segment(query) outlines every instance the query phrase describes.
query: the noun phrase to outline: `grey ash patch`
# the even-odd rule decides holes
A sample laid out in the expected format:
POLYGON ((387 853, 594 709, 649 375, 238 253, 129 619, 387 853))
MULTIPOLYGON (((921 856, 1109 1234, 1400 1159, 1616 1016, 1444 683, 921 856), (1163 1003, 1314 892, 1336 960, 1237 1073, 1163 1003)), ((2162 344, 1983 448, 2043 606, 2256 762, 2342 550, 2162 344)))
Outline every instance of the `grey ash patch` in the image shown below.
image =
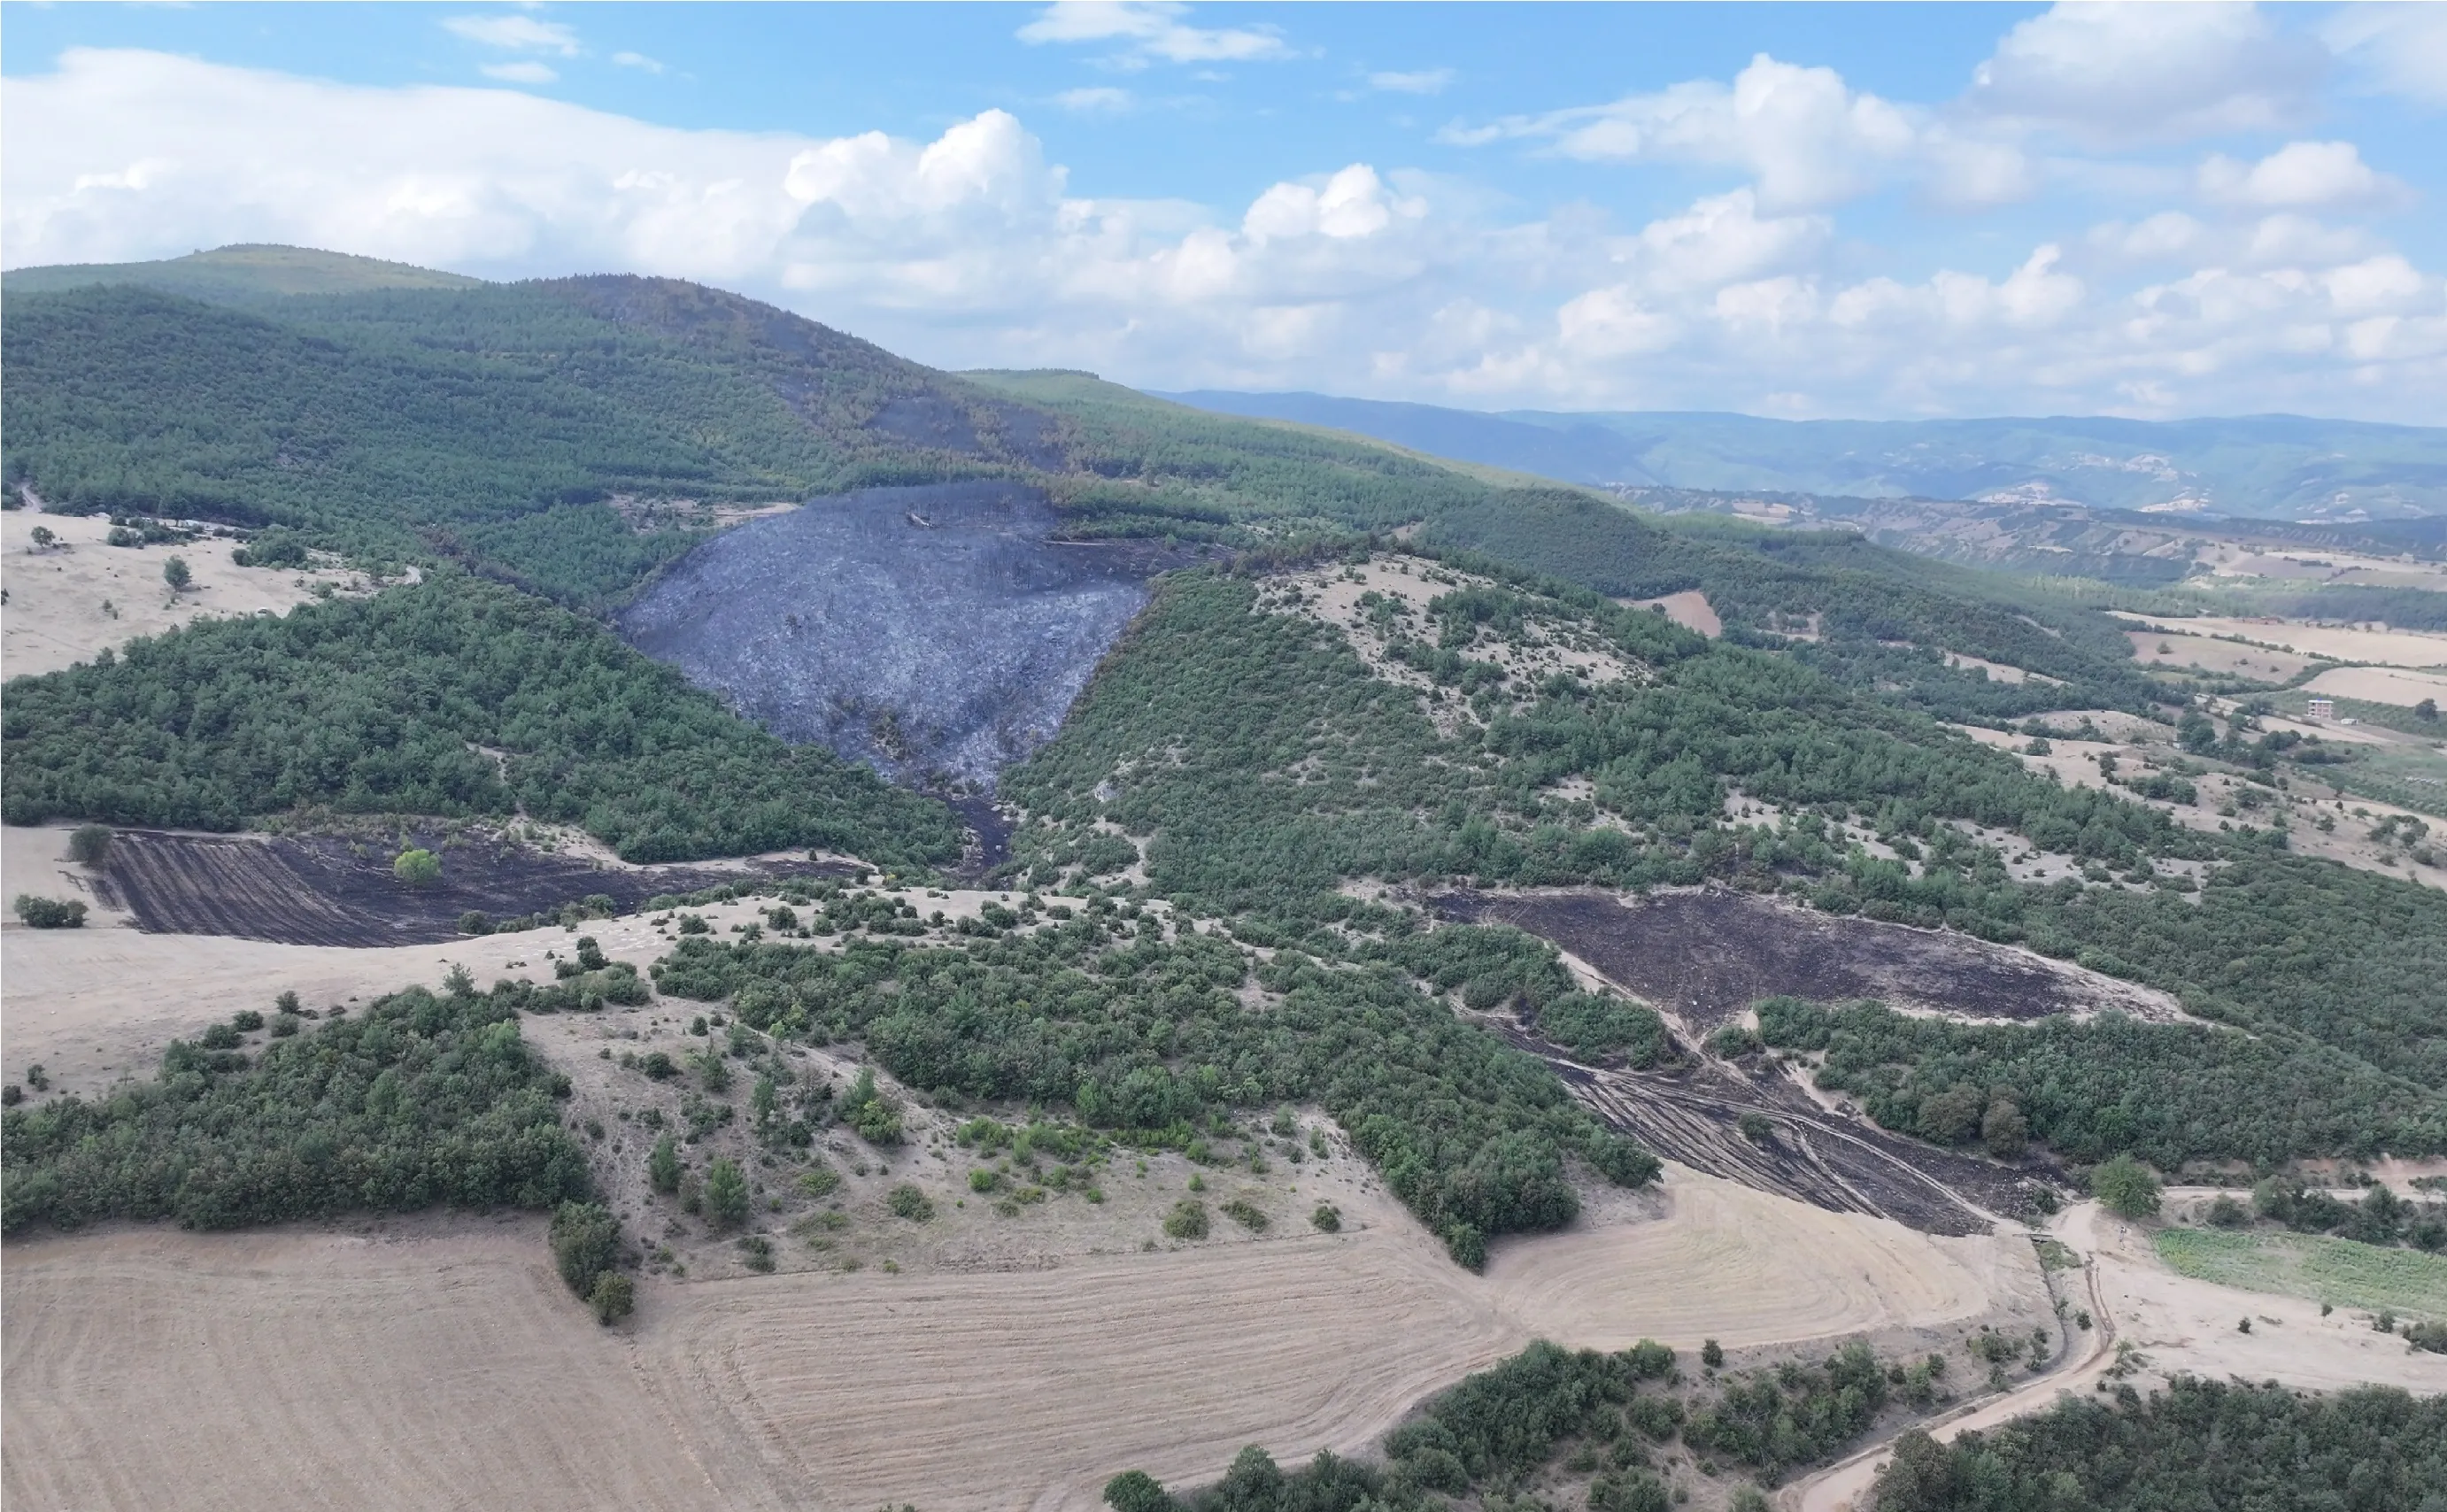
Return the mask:
POLYGON ((820 742, 895 779, 944 786, 958 782, 990 786, 996 773, 1050 738, 1101 658, 1148 597, 1148 578, 1185 558, 1144 544, 1055 541, 1059 518, 1041 493, 1015 483, 978 482, 863 491, 821 500, 723 534, 683 558, 619 616, 619 631, 635 646, 728 698, 740 712, 792 742, 820 742))

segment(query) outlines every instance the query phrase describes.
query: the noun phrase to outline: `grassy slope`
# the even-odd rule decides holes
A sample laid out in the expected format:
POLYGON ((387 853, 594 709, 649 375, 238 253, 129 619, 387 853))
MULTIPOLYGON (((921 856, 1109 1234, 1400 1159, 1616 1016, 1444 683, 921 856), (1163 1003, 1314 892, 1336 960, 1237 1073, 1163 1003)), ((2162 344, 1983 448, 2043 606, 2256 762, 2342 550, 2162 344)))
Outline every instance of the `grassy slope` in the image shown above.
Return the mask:
POLYGON ((2447 1318, 2447 1257, 2327 1236, 2167 1229, 2153 1237, 2158 1256, 2180 1275, 2241 1289, 2303 1297, 2349 1308, 2393 1311, 2433 1318, 2447 1318))

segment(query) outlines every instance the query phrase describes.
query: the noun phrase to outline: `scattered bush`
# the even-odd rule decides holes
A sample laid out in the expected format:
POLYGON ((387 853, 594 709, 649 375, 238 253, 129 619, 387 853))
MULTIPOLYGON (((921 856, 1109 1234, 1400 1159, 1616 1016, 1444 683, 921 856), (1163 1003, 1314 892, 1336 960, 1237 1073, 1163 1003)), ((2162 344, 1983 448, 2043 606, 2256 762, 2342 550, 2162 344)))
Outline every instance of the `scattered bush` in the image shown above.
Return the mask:
POLYGON ((84 824, 71 831, 68 841, 69 855, 73 860, 89 868, 100 869, 106 863, 114 832, 107 826, 100 824, 84 824))
POLYGON ((1220 1211, 1252 1232, 1262 1232, 1270 1226, 1270 1221, 1266 1215, 1244 1199, 1236 1198, 1222 1204, 1220 1211))
POLYGON ((1319 1201, 1310 1215, 1312 1225, 1318 1231, 1331 1234, 1339 1232, 1342 1224, 1341 1216, 1337 1207, 1331 1203, 1319 1201))
POLYGON ((402 851, 395 859, 392 867, 394 878, 406 886, 422 888, 440 879, 442 870, 440 860, 431 851, 421 848, 410 848, 402 851))
POLYGON ((912 1183, 901 1183, 893 1187, 887 1198, 888 1208, 897 1217, 913 1221, 927 1221, 935 1215, 932 1202, 921 1189, 912 1183))

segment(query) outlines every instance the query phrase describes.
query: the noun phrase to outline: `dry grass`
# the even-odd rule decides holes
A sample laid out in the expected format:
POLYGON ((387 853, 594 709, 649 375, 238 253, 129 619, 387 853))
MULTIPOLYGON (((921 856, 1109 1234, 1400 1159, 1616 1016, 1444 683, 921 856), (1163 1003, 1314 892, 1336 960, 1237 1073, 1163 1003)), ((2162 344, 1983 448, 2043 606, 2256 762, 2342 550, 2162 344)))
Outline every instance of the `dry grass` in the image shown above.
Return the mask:
POLYGON ((115 548, 103 543, 110 528, 107 518, 59 516, 17 510, 0 514, 0 583, 8 593, 7 615, 0 623, 0 671, 10 677, 60 670, 141 635, 151 635, 201 619, 283 612, 313 597, 317 583, 356 591, 367 586, 359 575, 334 569, 309 570, 237 567, 230 560, 235 541, 203 539, 184 545, 115 548), (194 573, 195 586, 173 599, 161 575, 171 555, 184 557, 194 573), (64 545, 35 554, 30 534, 38 526, 50 530, 64 545))

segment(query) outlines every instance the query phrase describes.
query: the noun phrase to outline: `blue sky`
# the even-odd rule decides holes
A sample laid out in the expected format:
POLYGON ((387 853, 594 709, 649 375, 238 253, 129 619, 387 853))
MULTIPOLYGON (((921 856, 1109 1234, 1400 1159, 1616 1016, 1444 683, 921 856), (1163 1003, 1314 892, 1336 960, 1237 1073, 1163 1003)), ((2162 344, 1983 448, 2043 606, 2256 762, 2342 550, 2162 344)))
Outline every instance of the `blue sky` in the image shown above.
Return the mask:
POLYGON ((1083 366, 1144 387, 1299 387, 1489 407, 1720 407, 1789 415, 2293 410, 2438 424, 2447 385, 2447 7, 1632 6, 8 6, 0 256, 8 265, 158 256, 237 239, 307 242, 503 277, 622 270, 693 277, 757 294, 942 366, 1083 366))

